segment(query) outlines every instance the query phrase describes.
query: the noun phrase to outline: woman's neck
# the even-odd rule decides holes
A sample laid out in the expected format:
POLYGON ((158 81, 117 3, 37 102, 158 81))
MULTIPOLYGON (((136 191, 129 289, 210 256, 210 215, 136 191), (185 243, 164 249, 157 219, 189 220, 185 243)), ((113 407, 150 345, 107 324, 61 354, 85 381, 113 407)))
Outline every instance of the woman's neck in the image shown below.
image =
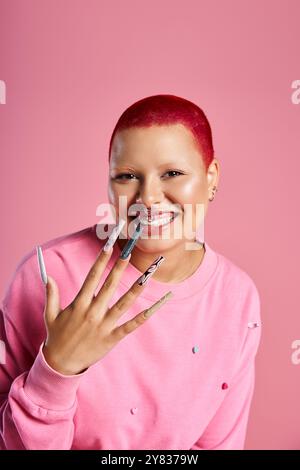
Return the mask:
MULTIPOLYGON (((139 250, 137 246, 133 249, 131 256, 130 263, 143 274, 146 270, 157 257, 161 255, 165 257, 165 261, 160 266, 158 270, 153 274, 152 278, 160 282, 173 283, 178 283, 183 281, 192 275, 198 268, 202 262, 205 254, 205 245, 199 242, 194 243, 201 249, 187 250, 184 242, 183 244, 158 253, 152 252, 149 253, 139 250)), ((117 242, 121 251, 127 241, 118 239, 117 242)))

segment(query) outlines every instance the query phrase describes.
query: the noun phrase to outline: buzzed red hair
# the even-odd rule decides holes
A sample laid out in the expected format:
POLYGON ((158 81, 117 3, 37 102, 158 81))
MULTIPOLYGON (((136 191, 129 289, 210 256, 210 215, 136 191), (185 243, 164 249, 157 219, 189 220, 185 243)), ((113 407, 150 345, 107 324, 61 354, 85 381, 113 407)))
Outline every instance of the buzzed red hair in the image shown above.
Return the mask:
POLYGON ((118 120, 111 136, 109 147, 109 160, 110 158, 113 139, 117 132, 123 130, 133 127, 148 127, 154 125, 168 125, 181 123, 192 132, 202 157, 206 170, 214 157, 214 153, 211 128, 207 118, 203 111, 194 103, 186 99, 170 94, 158 94, 141 99, 129 106, 122 114, 118 120))

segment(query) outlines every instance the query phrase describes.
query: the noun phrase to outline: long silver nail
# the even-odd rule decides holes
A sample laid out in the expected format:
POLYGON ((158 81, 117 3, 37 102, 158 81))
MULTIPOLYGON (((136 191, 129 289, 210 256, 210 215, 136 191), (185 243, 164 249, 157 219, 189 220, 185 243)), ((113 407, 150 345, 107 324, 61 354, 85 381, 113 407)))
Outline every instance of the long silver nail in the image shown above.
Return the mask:
POLYGON ((120 219, 118 223, 114 228, 112 231, 112 232, 105 244, 103 248, 103 251, 107 251, 113 246, 117 239, 119 235, 125 224, 125 220, 124 219, 120 219))
POLYGON ((147 282, 157 269, 159 266, 165 259, 163 256, 159 256, 144 273, 137 281, 137 284, 141 286, 147 283, 147 282))
POLYGON ((40 246, 38 246, 36 247, 37 253, 38 262, 41 278, 44 284, 46 285, 48 281, 47 276, 46 269, 43 256, 42 250, 40 246))
POLYGON ((144 318, 148 318, 159 308, 170 299, 173 295, 172 291, 170 291, 167 293, 153 305, 143 313, 144 318))

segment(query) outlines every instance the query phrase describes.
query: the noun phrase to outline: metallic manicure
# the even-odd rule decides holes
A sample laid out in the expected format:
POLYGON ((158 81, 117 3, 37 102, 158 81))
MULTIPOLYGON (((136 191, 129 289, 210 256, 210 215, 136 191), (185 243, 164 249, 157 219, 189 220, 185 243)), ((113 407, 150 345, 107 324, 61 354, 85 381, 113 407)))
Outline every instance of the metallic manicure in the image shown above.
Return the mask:
POLYGON ((103 251, 107 251, 113 246, 117 239, 119 235, 125 224, 125 220, 121 219, 120 219, 118 223, 114 228, 111 233, 103 248, 103 251))
POLYGON ((157 269, 159 266, 165 259, 163 256, 159 256, 144 273, 137 281, 137 284, 142 286, 143 285, 147 283, 147 282, 157 269))
POLYGON ((44 284, 46 285, 48 281, 47 276, 42 250, 40 246, 38 246, 36 247, 37 253, 38 262, 41 278, 44 284))
POLYGON ((168 293, 164 295, 164 296, 148 309, 143 313, 144 318, 148 318, 159 308, 171 298, 173 294, 172 291, 169 291, 168 293))
POLYGON ((142 228, 141 223, 139 223, 136 228, 135 231, 132 236, 128 241, 124 247, 121 253, 120 258, 122 259, 126 259, 132 251, 138 239, 142 233, 142 228))

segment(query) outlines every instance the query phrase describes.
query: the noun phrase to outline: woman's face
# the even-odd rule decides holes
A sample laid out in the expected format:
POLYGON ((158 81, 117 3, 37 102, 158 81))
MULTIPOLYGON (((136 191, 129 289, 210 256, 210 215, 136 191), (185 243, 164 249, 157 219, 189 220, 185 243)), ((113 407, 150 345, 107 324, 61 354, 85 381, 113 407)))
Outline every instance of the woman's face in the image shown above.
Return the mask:
POLYGON ((147 237, 142 236, 138 241, 136 246, 142 251, 155 252, 161 252, 193 239, 185 233, 195 232, 199 226, 199 221, 196 217, 197 204, 201 222, 207 211, 208 203, 212 187, 217 184, 219 164, 215 158, 207 172, 196 144, 192 133, 182 124, 137 128, 132 128, 118 132, 114 138, 111 151, 108 194, 110 203, 114 205, 117 215, 119 215, 119 196, 126 196, 127 221, 129 225, 137 216, 128 215, 129 206, 137 203, 142 204, 145 210, 158 211, 165 213, 165 222, 170 216, 169 212, 176 212, 176 218, 167 224, 156 227, 145 227, 143 232, 147 237))

